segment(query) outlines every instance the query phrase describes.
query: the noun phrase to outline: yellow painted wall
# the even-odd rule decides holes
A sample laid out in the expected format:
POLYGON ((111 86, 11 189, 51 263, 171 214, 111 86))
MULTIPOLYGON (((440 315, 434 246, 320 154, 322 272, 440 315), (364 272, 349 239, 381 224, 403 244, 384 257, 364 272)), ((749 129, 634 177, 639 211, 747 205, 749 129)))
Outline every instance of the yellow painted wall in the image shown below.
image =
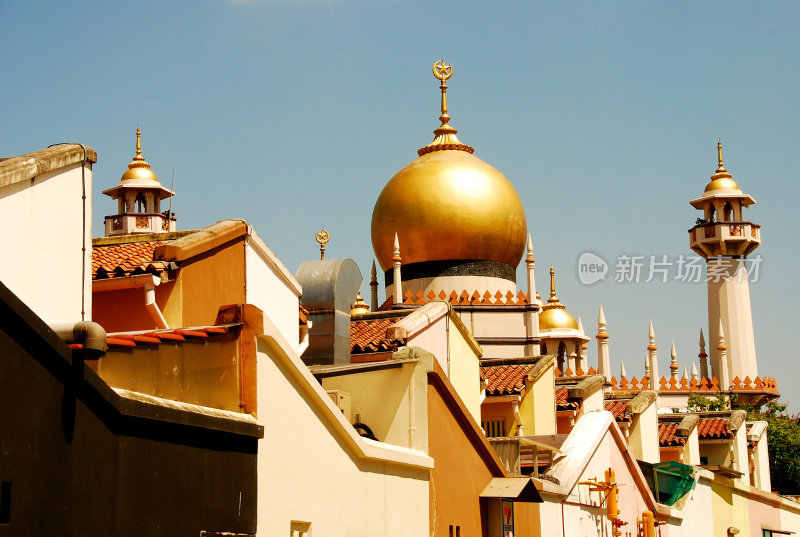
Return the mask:
POLYGON ((239 390, 237 360, 237 344, 234 333, 201 339, 188 339, 180 343, 164 342, 159 345, 140 344, 133 348, 112 347, 104 357, 97 362, 97 372, 105 382, 111 386, 158 397, 231 411, 239 411, 239 390))
POLYGON ((368 371, 360 373, 322 378, 322 386, 326 391, 341 390, 351 394, 351 424, 360 414, 360 421, 370 427, 377 439, 383 442, 404 447, 411 447, 427 453, 425 394, 427 382, 423 371, 413 363, 407 363, 402 366, 368 371), (415 427, 414 431, 409 430, 411 426, 415 427))
POLYGON ((469 344, 465 336, 455 325, 451 324, 449 331, 450 364, 449 379, 475 421, 479 424, 481 419, 481 398, 479 364, 479 356, 469 344))
MULTIPOLYGON (((527 390, 520 405, 520 412, 523 423, 523 428, 525 435, 545 435, 556 434, 555 397, 554 377, 555 361, 531 384, 527 386, 527 390)), ((516 425, 513 432, 516 433, 516 425)))
MULTIPOLYGON (((181 263, 179 276, 180 284, 180 309, 182 326, 188 327, 213 324, 220 306, 224 305, 245 303, 245 240, 241 237, 181 263)), ((171 310, 167 308, 171 315, 171 310)))

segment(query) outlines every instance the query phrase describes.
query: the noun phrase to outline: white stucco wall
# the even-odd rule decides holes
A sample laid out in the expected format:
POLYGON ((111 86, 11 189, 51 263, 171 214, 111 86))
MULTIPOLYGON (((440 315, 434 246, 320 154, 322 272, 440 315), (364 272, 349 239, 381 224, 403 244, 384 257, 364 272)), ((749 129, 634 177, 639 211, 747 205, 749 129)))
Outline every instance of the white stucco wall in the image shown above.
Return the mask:
POLYGON ((81 302, 84 295, 85 320, 91 320, 91 266, 92 176, 91 161, 85 164, 85 185, 87 198, 84 205, 82 193, 81 163, 73 164, 0 189, 0 223, 3 258, 0 264, 0 280, 48 324, 73 323, 81 320, 81 302), (83 216, 84 206, 86 211, 85 224, 83 216), (81 252, 84 244, 87 251, 81 252))
POLYGON ((288 535, 292 521, 311 522, 311 535, 338 536, 429 536, 429 469, 434 462, 423 453, 353 437, 353 432, 297 356, 283 353, 279 336, 273 339, 268 335, 258 339, 258 397, 259 419, 265 426, 265 437, 258 444, 258 535, 288 535))
POLYGON ((299 349, 299 298, 292 288, 285 282, 278 270, 269 262, 261 248, 254 247, 253 239, 249 238, 246 242, 245 258, 246 272, 246 302, 257 307, 276 325, 296 353, 299 349))

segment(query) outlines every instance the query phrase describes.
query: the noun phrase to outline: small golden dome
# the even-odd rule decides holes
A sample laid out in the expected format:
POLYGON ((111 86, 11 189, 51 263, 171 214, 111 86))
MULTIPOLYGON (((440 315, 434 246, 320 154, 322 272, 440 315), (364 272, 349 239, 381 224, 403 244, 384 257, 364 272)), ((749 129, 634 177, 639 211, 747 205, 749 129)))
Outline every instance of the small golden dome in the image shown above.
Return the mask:
POLYGON ((719 190, 740 190, 738 184, 732 180, 732 176, 727 171, 723 164, 722 149, 721 141, 718 141, 718 167, 714 174, 710 178, 711 180, 705 188, 703 192, 707 192, 719 190))
POLYGON ((562 305, 556 295, 554 269, 551 265, 550 271, 551 285, 551 290, 550 297, 547 304, 542 307, 542 311, 539 315, 539 330, 565 329, 573 329, 578 330, 578 324, 574 318, 566 310, 564 305, 562 305))
POLYGON ((357 294, 356 301, 352 304, 351 311, 351 316, 366 313, 370 311, 369 306, 365 302, 359 291, 357 294))
POLYGON ((539 329, 542 330, 567 328, 578 329, 577 323, 573 317, 563 307, 544 310, 539 316, 539 329))
POLYGON ((419 157, 394 175, 384 188, 375 204, 372 217, 371 234, 374 251, 383 271, 392 267, 394 237, 397 233, 402 249, 403 264, 432 261, 465 260, 495 261, 516 267, 524 254, 527 226, 523 205, 512 184, 496 169, 472 154, 473 149, 458 140, 455 129, 449 125, 446 98, 446 81, 452 73, 452 67, 442 61, 434 64, 434 74, 441 81, 442 103, 441 126, 434 131, 435 139, 418 151, 419 157))
POLYGON ((128 170, 121 176, 121 182, 136 180, 151 180, 158 183, 158 179, 155 173, 150 169, 150 165, 142 155, 141 146, 141 135, 139 127, 137 127, 136 135, 137 137, 136 150, 136 154, 128 165, 128 170))

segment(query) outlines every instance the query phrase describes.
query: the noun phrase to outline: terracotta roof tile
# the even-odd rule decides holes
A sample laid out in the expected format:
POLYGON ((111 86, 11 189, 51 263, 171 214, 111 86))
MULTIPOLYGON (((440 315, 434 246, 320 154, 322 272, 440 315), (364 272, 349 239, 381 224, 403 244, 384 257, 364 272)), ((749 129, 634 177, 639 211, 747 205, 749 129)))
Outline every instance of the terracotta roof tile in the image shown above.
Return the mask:
POLYGON ((625 421, 629 421, 631 415, 626 412, 627 405, 631 401, 627 400, 613 400, 604 402, 604 407, 607 411, 611 412, 614 417, 616 421, 620 422, 625 421))
MULTIPOLYGON (((165 342, 170 342, 185 341, 188 339, 204 339, 215 336, 222 335, 229 333, 231 328, 239 324, 234 325, 195 327, 188 329, 173 329, 161 330, 143 333, 141 332, 132 332, 128 333, 124 332, 107 334, 107 343, 109 348, 120 347, 136 347, 139 345, 156 345, 165 342)), ((75 349, 80 349, 82 344, 69 344, 70 348, 75 349)))
POLYGON ((556 398, 556 403, 557 411, 564 410, 570 410, 579 408, 580 404, 574 401, 568 401, 568 388, 564 387, 557 387, 555 392, 556 398))
POLYGON ((678 446, 686 445, 686 438, 677 436, 676 435, 679 423, 673 422, 668 422, 658 424, 659 438, 659 443, 661 447, 678 446))
POLYGON ((94 246, 92 252, 92 271, 93 279, 118 277, 146 273, 158 274, 166 270, 168 266, 166 262, 153 260, 153 252, 156 247, 171 241, 158 240, 99 246, 94 246))
POLYGON ((387 319, 383 319, 352 321, 350 324, 350 341, 351 353, 357 354, 362 353, 390 351, 395 351, 402 342, 399 340, 386 338, 386 330, 400 320, 400 318, 391 318, 387 319))
POLYGON ((698 430, 698 435, 700 439, 724 439, 733 438, 733 433, 727 429, 727 418, 700 418, 697 428, 698 430))
POLYGON ((501 395, 520 394, 524 387, 524 378, 533 366, 522 364, 521 365, 493 366, 481 367, 480 371, 486 381, 486 391, 488 395, 501 395))

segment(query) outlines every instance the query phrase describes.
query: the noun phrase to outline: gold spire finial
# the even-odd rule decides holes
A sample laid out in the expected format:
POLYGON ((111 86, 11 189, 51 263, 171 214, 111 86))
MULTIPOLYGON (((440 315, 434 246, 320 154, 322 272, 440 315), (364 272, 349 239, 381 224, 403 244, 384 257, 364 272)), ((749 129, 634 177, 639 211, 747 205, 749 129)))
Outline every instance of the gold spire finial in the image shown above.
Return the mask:
POLYGON ((542 308, 543 311, 550 309, 565 309, 565 305, 561 304, 556 295, 555 276, 555 271, 553 265, 550 268, 550 297, 547 302, 542 308))
MULTIPOLYGON (((731 178, 731 175, 724 166, 723 161, 722 145, 721 140, 718 140, 717 148, 718 150, 718 167, 715 172, 711 177, 711 181, 718 179, 727 178, 731 178)), ((739 188, 737 187, 734 185, 735 188, 739 188)))
POLYGON ((439 118, 441 125, 434 131, 435 137, 431 143, 418 150, 419 156, 435 151, 444 150, 459 150, 473 153, 475 149, 467 145, 462 144, 456 135, 457 130, 448 124, 450 117, 448 113, 446 92, 447 90, 447 85, 446 81, 453 75, 453 67, 442 59, 434 63, 432 70, 435 77, 440 80, 441 100, 441 114, 439 118))
POLYGON ((146 161, 142 154, 141 143, 141 132, 139 127, 137 125, 136 136, 136 153, 132 160, 128 165, 128 169, 139 168, 145 168, 149 169, 150 165, 146 161))
POLYGON ((725 167, 724 168, 723 160, 722 145, 721 140, 718 140, 718 167, 716 171, 716 173, 723 173, 727 171, 725 167))
POLYGON ((325 260, 325 252, 326 244, 330 241, 330 236, 328 232, 324 229, 323 229, 315 234, 316 241, 320 244, 320 252, 321 260, 325 260))
POLYGON ((447 112, 447 99, 446 97, 447 85, 446 81, 451 77, 453 72, 452 65, 446 64, 443 59, 433 64, 433 75, 441 81, 440 88, 442 96, 441 99, 441 116, 439 118, 443 125, 447 124, 450 118, 447 112))

